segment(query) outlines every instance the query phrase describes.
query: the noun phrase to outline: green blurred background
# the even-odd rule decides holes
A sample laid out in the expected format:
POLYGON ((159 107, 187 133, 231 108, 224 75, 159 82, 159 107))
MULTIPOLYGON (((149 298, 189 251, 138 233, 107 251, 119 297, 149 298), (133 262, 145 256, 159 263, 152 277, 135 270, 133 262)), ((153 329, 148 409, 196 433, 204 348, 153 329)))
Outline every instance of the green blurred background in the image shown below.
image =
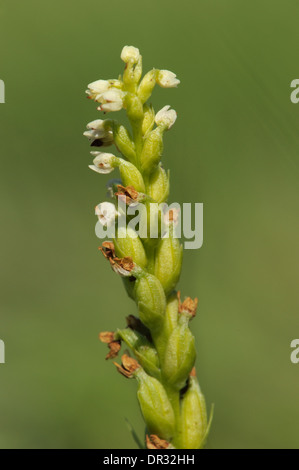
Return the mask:
POLYGON ((204 202, 204 245, 199 251, 186 250, 180 287, 183 295, 199 296, 201 312, 192 324, 198 346, 198 374, 209 405, 215 402, 215 415, 208 448, 299 448, 299 366, 290 362, 290 341, 299 337, 298 310, 299 306, 298 285, 299 266, 298 233, 299 106, 290 102, 290 82, 298 77, 299 5, 297 0, 189 0, 115 1, 88 0, 42 2, 38 0, 16 1, 1 0, 0 13, 1 60, 0 77, 6 83, 6 103, 0 105, 1 165, 1 310, 0 337, 6 344, 6 365, 0 365, 0 448, 7 448, 135 448, 126 426, 127 417, 141 436, 143 427, 135 396, 136 382, 123 379, 105 359, 106 349, 98 340, 99 330, 112 330, 125 324, 124 317, 135 312, 134 305, 126 296, 120 282, 96 250, 99 242, 94 233, 94 206, 105 199, 105 184, 109 178, 92 173, 87 166, 91 161, 88 144, 82 135, 86 123, 101 116, 94 104, 85 99, 86 84, 97 79, 117 77, 124 67, 118 56, 125 44, 138 46, 143 54, 145 69, 156 67, 175 71, 182 82, 177 90, 156 90, 152 101, 156 108, 171 104, 178 112, 178 121, 165 139, 164 166, 171 169, 171 199, 180 202, 204 202))

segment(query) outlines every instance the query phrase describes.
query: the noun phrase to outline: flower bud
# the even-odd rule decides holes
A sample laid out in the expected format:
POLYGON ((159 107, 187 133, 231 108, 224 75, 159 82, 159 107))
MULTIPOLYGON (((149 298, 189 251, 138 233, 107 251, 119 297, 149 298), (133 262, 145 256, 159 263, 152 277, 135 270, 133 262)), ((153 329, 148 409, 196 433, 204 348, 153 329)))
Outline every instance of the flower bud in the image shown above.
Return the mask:
POLYGON ((142 171, 146 173, 151 173, 159 163, 163 150, 163 131, 158 127, 150 132, 144 143, 144 145, 140 157, 140 162, 142 171))
POLYGON ((148 133, 152 130, 155 123, 155 113, 153 107, 146 104, 144 106, 144 116, 142 126, 142 133, 145 138, 147 137, 148 133))
POLYGON ((172 386, 178 390, 182 389, 184 387, 189 374, 194 364, 196 356, 195 341, 193 336, 188 327, 188 322, 184 322, 180 321, 169 337, 165 350, 162 367, 165 378, 172 386))
POLYGON ((150 97, 152 93, 153 89, 156 84, 156 79, 158 71, 154 69, 150 71, 143 77, 143 78, 139 86, 138 91, 138 96, 142 103, 145 103, 150 97))
POLYGON ((141 321, 150 329, 159 329, 160 326, 164 317, 166 305, 166 300, 163 288, 159 280, 153 275, 143 272, 141 276, 136 280, 135 287, 135 295, 141 321))
POLYGON ((114 242, 115 253, 119 258, 130 257, 133 259, 134 263, 141 267, 141 268, 145 268, 147 263, 147 259, 143 245, 140 239, 135 231, 131 228, 122 227, 118 229, 114 242))
POLYGON ((207 419, 207 415, 205 399, 201 391, 197 380, 195 376, 190 375, 188 388, 181 402, 181 433, 180 440, 183 449, 200 449, 204 447, 209 429, 207 419))
POLYGON ((166 295, 168 295, 175 287, 179 279, 181 271, 182 264, 183 248, 178 239, 179 238, 174 238, 170 233, 169 238, 163 238, 159 243, 156 253, 154 274, 160 281, 164 289, 166 295))
POLYGON ((93 161, 93 165, 89 165, 89 168, 99 173, 103 174, 107 174, 111 173, 114 169, 115 167, 119 166, 120 162, 120 159, 113 155, 113 154, 94 151, 90 153, 95 157, 93 161))
POLYGON ((160 70, 157 77, 157 84, 162 87, 165 88, 170 88, 177 87, 180 82, 181 81, 176 78, 176 74, 170 71, 166 70, 160 70))
POLYGON ((141 334, 140 333, 129 328, 121 330, 117 330, 115 334, 116 339, 121 338, 134 353, 138 361, 147 373, 158 378, 160 377, 159 362, 158 354, 156 350, 146 337, 141 334))
POLYGON ((131 163, 124 160, 120 159, 121 160, 119 168, 122 181, 124 186, 133 186, 136 191, 140 192, 145 193, 145 187, 142 175, 141 174, 137 168, 131 163))
POLYGON ((129 133, 126 128, 122 125, 116 124, 116 122, 113 128, 113 135, 115 144, 118 149, 129 161, 134 162, 135 162, 136 158, 135 147, 134 149, 134 144, 131 139, 129 133))
POLYGON ((175 122, 177 118, 177 114, 175 110, 171 109, 169 105, 167 105, 161 109, 156 115, 155 118, 155 122, 157 126, 161 126, 163 129, 168 130, 172 127, 175 122))
POLYGON ((141 410, 149 432, 169 441, 173 437, 175 429, 175 418, 172 406, 163 387, 159 381, 145 373, 142 368, 136 370, 135 376, 138 381, 138 390, 137 395, 141 410))
POLYGON ((158 203, 161 203, 166 201, 169 195, 169 176, 160 164, 151 175, 149 180, 148 193, 149 196, 158 203))
POLYGON ((121 60, 122 60, 126 63, 131 62, 135 64, 136 63, 137 63, 140 57, 140 53, 138 48, 136 48, 133 46, 124 46, 121 53, 121 60))

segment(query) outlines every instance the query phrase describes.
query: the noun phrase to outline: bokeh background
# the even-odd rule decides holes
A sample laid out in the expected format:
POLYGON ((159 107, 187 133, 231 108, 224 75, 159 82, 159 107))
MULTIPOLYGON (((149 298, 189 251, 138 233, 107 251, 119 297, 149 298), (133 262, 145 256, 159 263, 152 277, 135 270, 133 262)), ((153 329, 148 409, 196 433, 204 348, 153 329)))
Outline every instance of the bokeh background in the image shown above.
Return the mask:
POLYGON ((142 437, 143 427, 135 396, 136 384, 121 377, 111 363, 105 362, 106 347, 98 341, 98 331, 114 329, 125 324, 124 317, 134 311, 134 305, 126 296, 118 279, 98 253, 99 242, 94 233, 94 206, 105 199, 105 184, 109 178, 92 173, 87 166, 91 161, 88 144, 82 135, 86 123, 100 116, 93 103, 85 99, 86 84, 96 79, 117 77, 124 67, 118 56, 125 44, 138 46, 143 54, 145 70, 153 67, 174 70, 182 82, 177 90, 156 89, 153 100, 156 109, 170 103, 177 111, 179 117, 173 129, 167 134, 163 159, 166 168, 171 168, 171 199, 180 202, 204 202, 204 246, 198 251, 186 251, 180 287, 183 295, 199 296, 200 313, 191 326, 197 338, 199 376, 209 407, 215 402, 215 415, 208 448, 299 448, 299 366, 290 362, 290 341, 299 337, 298 309, 299 305, 298 284, 299 266, 298 233, 299 107, 290 102, 290 82, 299 76, 298 47, 298 1, 241 0, 154 0, 150 2, 89 0, 15 1, 2 0, 0 8, 0 77, 6 83, 6 103, 0 105, 1 183, 0 187, 1 223, 1 308, 0 337, 6 344, 6 365, 0 365, 0 448, 136 448, 125 422, 126 417, 142 437))

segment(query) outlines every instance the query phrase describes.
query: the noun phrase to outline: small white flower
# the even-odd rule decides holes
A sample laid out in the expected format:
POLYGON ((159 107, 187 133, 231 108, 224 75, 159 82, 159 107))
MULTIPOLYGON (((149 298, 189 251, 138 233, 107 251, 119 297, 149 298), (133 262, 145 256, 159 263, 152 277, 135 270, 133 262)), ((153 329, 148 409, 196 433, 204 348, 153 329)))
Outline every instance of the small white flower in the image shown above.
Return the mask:
POLYGON ((96 96, 105 92, 106 91, 108 91, 110 87, 109 81, 107 80, 98 80, 93 82, 88 85, 88 90, 85 92, 91 97, 89 98, 95 99, 96 96))
POLYGON ((98 80, 93 82, 88 85, 88 89, 86 91, 87 95, 88 93, 89 98, 93 99, 97 101, 97 97, 109 90, 112 89, 120 89, 122 86, 122 82, 118 80, 114 79, 110 79, 112 80, 98 80))
POLYGON ((100 141, 99 144, 94 146, 105 146, 109 145, 113 143, 113 133, 111 127, 107 125, 105 120, 98 119, 91 122, 87 124, 87 129, 89 129, 82 134, 87 137, 92 143, 92 146, 95 141, 100 141))
POLYGON ((171 109, 169 105, 167 105, 161 109, 156 115, 155 118, 155 122, 158 126, 160 125, 165 126, 168 130, 172 127, 175 122, 177 118, 177 114, 175 110, 171 109))
POLYGON ((121 60, 122 60, 126 63, 130 62, 137 63, 140 57, 140 54, 139 49, 132 46, 126 46, 122 49, 121 56, 121 60))
POLYGON ((99 204, 98 204, 95 209, 95 214, 96 214, 98 218, 100 223, 104 226, 110 227, 111 226, 115 223, 115 220, 118 214, 118 213, 113 203, 108 202, 104 202, 99 204))
POLYGON ((102 104, 97 109, 105 112, 116 111, 117 111, 121 110, 123 106, 123 102, 124 94, 121 90, 117 89, 111 89, 100 95, 96 96, 96 101, 100 102, 102 104))
POLYGON ((91 152, 91 154, 96 157, 93 161, 93 165, 89 165, 89 168, 99 173, 104 174, 108 174, 112 172, 115 166, 115 163, 117 159, 114 155, 109 153, 95 152, 91 152))
POLYGON ((176 78, 176 74, 170 71, 166 70, 160 70, 159 72, 156 80, 158 84, 159 85, 164 88, 170 88, 177 87, 180 82, 181 81, 176 78))

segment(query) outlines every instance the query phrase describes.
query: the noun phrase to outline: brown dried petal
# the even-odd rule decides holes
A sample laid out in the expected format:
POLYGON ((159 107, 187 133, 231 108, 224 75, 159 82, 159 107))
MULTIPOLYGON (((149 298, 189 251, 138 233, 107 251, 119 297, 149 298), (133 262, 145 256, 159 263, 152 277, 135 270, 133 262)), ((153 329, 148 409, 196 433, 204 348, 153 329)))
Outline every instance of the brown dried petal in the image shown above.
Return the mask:
POLYGON ((114 341, 114 332, 102 332, 99 334, 99 338, 101 342, 109 344, 110 343, 113 341, 114 341))
POLYGON ((108 354, 107 354, 105 359, 107 360, 110 359, 117 357, 119 352, 121 348, 121 342, 119 341, 112 341, 112 342, 108 344, 108 346, 110 350, 108 354))
POLYGON ((108 241, 104 241, 106 242, 103 242, 101 247, 99 247, 99 249, 105 257, 105 258, 110 260, 111 259, 115 258, 115 250, 113 242, 108 241))
POLYGON ((131 272, 132 271, 134 267, 134 263, 132 258, 130 257, 124 257, 126 258, 118 259, 116 260, 117 264, 127 271, 131 272))
POLYGON ((117 357, 118 354, 121 348, 121 341, 119 340, 115 340, 115 336, 113 332, 101 332, 99 335, 99 339, 104 343, 108 344, 108 346, 110 350, 108 354, 106 356, 106 360, 109 359, 117 357))
POLYGON ((120 258, 116 257, 115 252, 115 250, 113 242, 107 241, 102 243, 102 246, 98 248, 102 253, 106 259, 108 259, 112 268, 115 272, 119 272, 121 274, 126 275, 126 273, 130 273, 133 269, 134 267, 134 263, 131 257, 120 258))
POLYGON ((151 434, 150 436, 146 435, 146 441, 147 449, 167 449, 169 446, 170 445, 168 441, 161 439, 156 435, 151 434))
POLYGON ((117 368, 118 371, 123 375, 128 378, 132 378, 134 374, 134 373, 140 366, 137 361, 126 354, 125 353, 122 357, 122 365, 117 364, 119 363, 114 363, 117 368))

